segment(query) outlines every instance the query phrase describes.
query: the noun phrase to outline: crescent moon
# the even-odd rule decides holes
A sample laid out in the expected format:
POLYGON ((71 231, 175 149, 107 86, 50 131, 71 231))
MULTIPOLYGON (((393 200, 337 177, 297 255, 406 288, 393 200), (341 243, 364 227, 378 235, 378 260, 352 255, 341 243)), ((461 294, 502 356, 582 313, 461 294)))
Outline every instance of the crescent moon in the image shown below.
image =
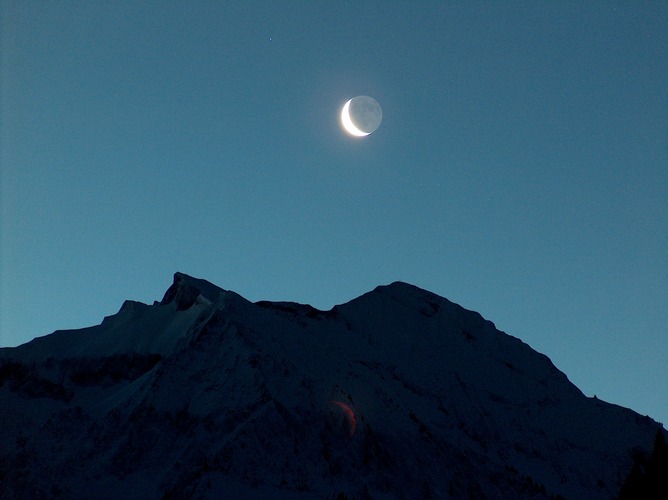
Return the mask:
POLYGON ((341 114, 341 118, 342 124, 346 131, 353 136, 362 137, 370 134, 362 131, 355 126, 352 121, 349 114, 349 107, 352 100, 353 99, 349 99, 343 107, 341 114))

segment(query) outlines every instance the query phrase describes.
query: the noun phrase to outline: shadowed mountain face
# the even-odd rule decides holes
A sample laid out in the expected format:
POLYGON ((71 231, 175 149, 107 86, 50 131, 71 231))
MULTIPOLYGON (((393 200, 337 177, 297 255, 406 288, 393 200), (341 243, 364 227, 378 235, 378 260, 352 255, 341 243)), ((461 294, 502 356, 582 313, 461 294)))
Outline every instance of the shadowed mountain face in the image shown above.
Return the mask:
POLYGON ((497 330, 491 322, 437 295, 404 283, 385 285, 327 312, 291 302, 252 302, 207 282, 178 273, 162 301, 149 305, 129 301, 100 325, 81 330, 56 332, 15 348, 0 349, 0 498, 17 498, 41 496, 90 497, 333 498, 462 498, 611 498, 617 494, 635 459, 648 454, 661 425, 632 411, 584 396, 548 359, 519 340, 497 330))

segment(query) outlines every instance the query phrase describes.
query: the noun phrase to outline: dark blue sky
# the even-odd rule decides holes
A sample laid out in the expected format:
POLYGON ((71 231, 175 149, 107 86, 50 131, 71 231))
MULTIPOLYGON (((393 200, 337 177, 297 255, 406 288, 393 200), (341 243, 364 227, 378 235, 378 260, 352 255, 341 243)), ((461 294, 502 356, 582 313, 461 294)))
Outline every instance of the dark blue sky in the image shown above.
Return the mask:
POLYGON ((296 300, 327 309, 380 285, 399 279, 427 288, 481 314, 545 354, 585 392, 668 422, 668 142, 668 5, 664 2, 322 2, 6 1, 1 2, 0 131, 1 191, 0 346, 15 345, 55 330, 93 325, 117 310, 124 299, 159 300, 177 270, 209 280, 252 299, 296 300), (371 95, 383 106, 383 124, 363 140, 346 136, 338 121, 341 106, 355 95, 371 95))

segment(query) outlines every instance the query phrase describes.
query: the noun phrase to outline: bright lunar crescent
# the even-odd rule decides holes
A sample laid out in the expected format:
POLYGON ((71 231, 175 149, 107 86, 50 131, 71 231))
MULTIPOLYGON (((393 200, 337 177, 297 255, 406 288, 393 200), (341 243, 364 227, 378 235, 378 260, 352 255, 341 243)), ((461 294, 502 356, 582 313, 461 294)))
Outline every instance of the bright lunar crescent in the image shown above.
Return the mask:
POLYGON ((367 96, 358 96, 347 101, 342 110, 341 115, 341 121, 344 128, 349 134, 359 137, 367 136, 378 128, 382 120, 382 110, 380 105, 374 98, 367 96))

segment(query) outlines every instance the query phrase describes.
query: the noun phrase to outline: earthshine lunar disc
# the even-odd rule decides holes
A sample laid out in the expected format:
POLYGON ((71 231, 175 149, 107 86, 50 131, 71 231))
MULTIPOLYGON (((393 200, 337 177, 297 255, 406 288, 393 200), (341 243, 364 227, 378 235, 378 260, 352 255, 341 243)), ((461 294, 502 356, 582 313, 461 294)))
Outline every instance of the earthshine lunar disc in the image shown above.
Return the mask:
POLYGON ((354 136, 361 137, 368 135, 376 130, 379 126, 382 120, 382 110, 380 105, 374 98, 367 96, 358 96, 347 101, 342 110, 341 115, 341 121, 344 128, 348 133, 354 136))

